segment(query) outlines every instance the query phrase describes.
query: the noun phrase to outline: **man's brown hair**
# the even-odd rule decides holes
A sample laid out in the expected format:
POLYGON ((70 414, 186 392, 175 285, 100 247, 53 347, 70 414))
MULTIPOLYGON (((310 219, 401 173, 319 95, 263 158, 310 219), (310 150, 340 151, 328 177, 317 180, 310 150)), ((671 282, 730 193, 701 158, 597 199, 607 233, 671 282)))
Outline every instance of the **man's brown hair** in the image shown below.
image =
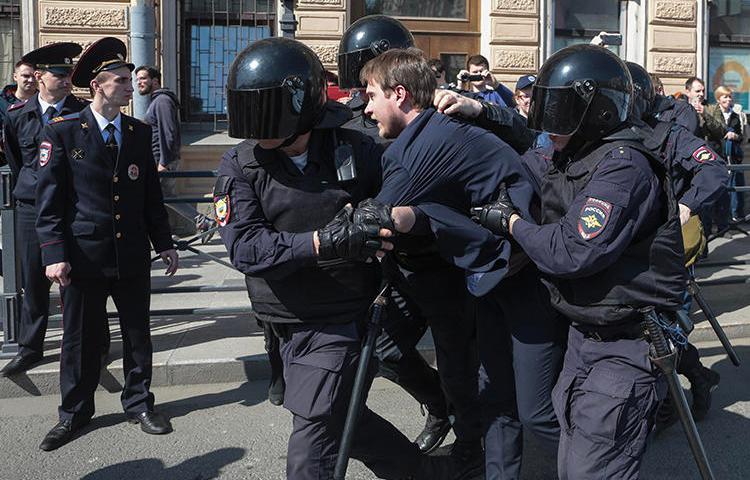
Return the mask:
POLYGON ((436 77, 429 65, 422 51, 413 47, 406 49, 391 49, 371 60, 364 66, 360 73, 360 81, 366 85, 368 81, 375 82, 381 87, 384 92, 392 91, 396 86, 401 85, 411 94, 413 106, 419 109, 425 109, 431 107, 433 102, 434 92, 437 87, 436 77))

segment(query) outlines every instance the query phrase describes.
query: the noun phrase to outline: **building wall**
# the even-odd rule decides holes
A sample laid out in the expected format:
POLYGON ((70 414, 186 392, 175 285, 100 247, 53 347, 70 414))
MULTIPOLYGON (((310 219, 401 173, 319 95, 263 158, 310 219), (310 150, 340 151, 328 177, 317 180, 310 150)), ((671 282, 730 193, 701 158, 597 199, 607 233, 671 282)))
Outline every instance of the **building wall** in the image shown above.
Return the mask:
POLYGON ((295 16, 298 23, 295 38, 305 43, 313 49, 320 58, 326 68, 332 70, 336 70, 338 45, 341 37, 350 23, 349 4, 348 0, 297 0, 295 7, 295 16))
POLYGON ((684 90, 684 83, 687 78, 694 75, 700 76, 704 66, 699 65, 699 45, 697 32, 698 22, 698 3, 694 0, 656 0, 649 2, 648 14, 646 67, 648 71, 658 74, 663 81, 666 93, 673 93, 680 90, 684 90))
POLYGON ((539 68, 541 51, 540 44, 540 3, 544 0, 492 0, 482 2, 482 7, 489 10, 489 16, 482 12, 482 18, 489 18, 489 26, 486 21, 482 26, 482 32, 483 44, 489 44, 483 48, 483 54, 489 59, 493 73, 497 79, 512 88, 519 76, 523 74, 536 72, 539 68))

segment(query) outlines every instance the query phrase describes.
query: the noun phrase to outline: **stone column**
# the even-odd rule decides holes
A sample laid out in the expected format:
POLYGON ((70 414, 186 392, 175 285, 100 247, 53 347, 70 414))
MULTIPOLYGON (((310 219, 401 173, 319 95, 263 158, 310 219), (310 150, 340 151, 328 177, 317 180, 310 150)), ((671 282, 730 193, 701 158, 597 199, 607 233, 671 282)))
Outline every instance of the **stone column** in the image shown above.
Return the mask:
POLYGON ((700 67, 697 63, 697 0, 654 0, 649 2, 646 67, 649 72, 657 73, 664 84, 665 93, 670 94, 684 90, 684 81, 691 76, 696 75, 700 67))
POLYGON ((482 36, 489 35, 489 59, 492 71, 496 79, 502 82, 513 91, 517 79, 521 74, 536 73, 539 67, 540 37, 539 5, 541 0, 491 0, 489 15, 490 19, 490 32, 482 31, 482 36))
POLYGON ((295 38, 307 44, 320 58, 327 70, 337 71, 337 56, 339 41, 349 24, 346 0, 297 0, 294 13, 298 23, 295 38))

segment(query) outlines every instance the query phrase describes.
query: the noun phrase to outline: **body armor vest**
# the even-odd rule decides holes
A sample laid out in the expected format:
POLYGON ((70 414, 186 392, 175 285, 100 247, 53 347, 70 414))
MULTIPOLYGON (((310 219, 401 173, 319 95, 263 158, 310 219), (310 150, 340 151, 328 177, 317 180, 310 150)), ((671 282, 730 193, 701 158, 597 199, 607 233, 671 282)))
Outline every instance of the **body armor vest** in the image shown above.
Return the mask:
POLYGON ((648 158, 664 189, 658 220, 653 228, 643 228, 636 235, 632 242, 613 264, 591 276, 580 278, 542 278, 550 291, 553 306, 571 320, 574 324, 615 325, 640 320, 638 309, 654 305, 657 309, 672 310, 679 308, 686 283, 683 248, 678 211, 667 174, 663 167, 643 145, 630 140, 616 140, 600 146, 581 158, 572 160, 563 165, 552 165, 542 181, 541 189, 542 203, 542 224, 555 223, 563 217, 576 197, 588 183, 603 159, 616 149, 623 152, 625 148, 632 148, 642 152, 648 158))
MULTIPOLYGON (((297 233, 313 231, 325 226, 346 203, 356 204, 374 194, 366 179, 340 184, 337 179, 333 156, 333 137, 328 130, 314 130, 310 141, 308 162, 317 162, 318 170, 316 174, 290 175, 280 152, 268 152, 262 160, 255 157, 252 142, 245 142, 237 147, 238 158, 244 175, 253 187, 265 216, 275 230, 297 233)), ((380 270, 377 262, 366 263, 332 260, 299 269, 281 278, 246 276, 245 280, 254 311, 260 320, 281 323, 348 323, 357 315, 364 316, 377 292, 380 280, 380 270)), ((349 138, 345 130, 336 130, 336 138, 352 143, 355 158, 360 150, 360 143, 356 137, 349 138)))

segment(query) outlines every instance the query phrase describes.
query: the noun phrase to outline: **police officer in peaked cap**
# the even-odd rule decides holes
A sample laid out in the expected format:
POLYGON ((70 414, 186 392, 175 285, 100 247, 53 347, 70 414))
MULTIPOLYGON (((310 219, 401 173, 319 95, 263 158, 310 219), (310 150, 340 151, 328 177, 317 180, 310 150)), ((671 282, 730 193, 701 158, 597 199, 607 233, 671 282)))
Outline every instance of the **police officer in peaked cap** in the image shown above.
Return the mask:
POLYGON ((149 325, 151 246, 167 264, 166 275, 174 275, 178 266, 178 257, 174 249, 150 143, 151 127, 119 111, 132 100, 132 64, 126 60, 127 52, 123 42, 113 37, 106 37, 91 45, 82 55, 72 76, 75 86, 91 88, 93 102, 79 112, 57 118, 44 128, 39 148, 38 165, 39 176, 36 196, 39 213, 36 225, 47 277, 61 286, 64 319, 61 362, 59 422, 45 437, 40 446, 45 451, 53 450, 67 443, 95 415, 94 395, 100 376, 101 343, 107 329, 106 300, 111 296, 118 311, 123 347, 124 386, 121 401, 128 420, 150 434, 163 434, 171 432, 170 422, 154 410, 154 397, 150 390, 152 371, 152 348, 149 325))
MULTIPOLYGON (((332 477, 358 361, 367 310, 380 289, 381 269, 373 259, 391 245, 379 240, 378 233, 352 222, 352 206, 378 193, 382 147, 360 132, 340 128, 351 117, 346 109, 342 115, 340 103, 326 102, 324 68, 315 54, 300 42, 284 38, 271 38, 255 42, 235 58, 227 79, 229 131, 231 137, 247 139, 223 155, 214 191, 215 211, 224 243, 234 266, 245 275, 248 291, 257 319, 271 324, 280 341, 286 388, 283 406, 293 414, 292 432, 288 442, 287 479, 304 480, 332 477)), ((452 462, 425 455, 390 423, 365 407, 356 426, 351 456, 361 461, 380 478, 450 478, 452 462)))
POLYGON ((17 220, 16 227, 23 292, 18 339, 20 352, 0 372, 0 376, 12 376, 28 370, 42 360, 48 319, 50 282, 45 275, 38 238, 35 229, 37 210, 35 199, 38 166, 37 159, 41 134, 45 124, 56 117, 80 111, 87 103, 72 95, 71 73, 74 66, 74 58, 83 50, 77 43, 65 42, 46 45, 24 55, 21 61, 33 66, 35 77, 38 83, 38 92, 27 101, 15 103, 9 108, 3 130, 5 153, 15 180, 14 194, 17 220))
POLYGON ((631 131, 629 119, 633 100, 632 79, 625 64, 606 48, 590 45, 576 45, 559 50, 540 69, 533 90, 529 121, 531 127, 549 133, 554 149, 550 161, 530 154, 526 159, 539 183, 542 203, 541 225, 520 217, 506 196, 485 207, 480 217, 481 223, 496 232, 512 237, 540 269, 554 307, 571 322, 563 368, 553 393, 553 405, 562 430, 558 455, 558 473, 561 479, 600 479, 605 468, 607 478, 638 479, 647 437, 653 425, 656 408, 667 391, 661 375, 649 358, 649 346, 642 327, 642 309, 653 307, 660 312, 673 312, 680 307, 686 280, 678 210, 660 163, 631 131))

